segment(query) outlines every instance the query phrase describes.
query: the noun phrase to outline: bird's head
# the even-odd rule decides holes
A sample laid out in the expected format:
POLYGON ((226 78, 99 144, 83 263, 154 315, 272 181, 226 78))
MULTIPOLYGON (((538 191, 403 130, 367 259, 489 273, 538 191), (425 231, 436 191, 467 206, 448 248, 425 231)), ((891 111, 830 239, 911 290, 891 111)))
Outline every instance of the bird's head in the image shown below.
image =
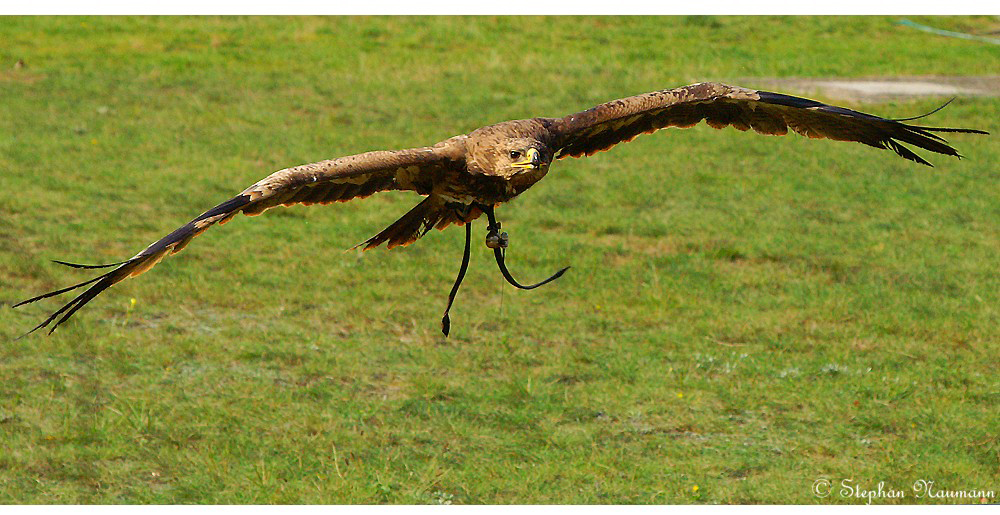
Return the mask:
POLYGON ((548 147, 549 134, 545 125, 536 119, 529 120, 513 120, 480 128, 470 133, 466 144, 470 170, 486 175, 502 177, 514 183, 533 183, 545 175, 552 160, 554 152, 548 147))
POLYGON ((528 138, 512 138, 507 140, 499 147, 499 153, 494 164, 498 172, 502 175, 510 177, 533 172, 546 171, 551 160, 551 153, 541 142, 528 138))

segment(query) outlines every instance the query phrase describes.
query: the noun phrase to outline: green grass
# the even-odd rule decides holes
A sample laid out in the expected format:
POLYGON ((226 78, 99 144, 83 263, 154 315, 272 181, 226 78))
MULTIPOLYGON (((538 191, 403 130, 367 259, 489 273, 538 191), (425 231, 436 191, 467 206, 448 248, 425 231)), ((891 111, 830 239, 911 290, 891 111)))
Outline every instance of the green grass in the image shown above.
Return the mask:
MULTIPOLYGON (((531 281, 570 263, 575 268, 554 284, 526 293, 505 287, 484 245, 475 245, 472 267, 453 311, 453 336, 445 341, 437 325, 461 255, 462 230, 435 231, 411 247, 393 251, 343 252, 393 221, 417 201, 417 196, 391 193, 336 206, 282 209, 213 229, 144 276, 111 288, 52 336, 13 340, 59 305, 54 300, 9 310, 15 301, 89 277, 46 260, 119 261, 275 169, 368 150, 422 145, 504 119, 562 115, 619 97, 708 79, 755 87, 753 77, 985 74, 1000 69, 998 47, 921 33, 883 17, 439 18, 0 18, 0 361, 0 501, 10 503, 821 503, 859 501, 811 495, 819 476, 908 490, 916 479, 933 480, 939 488, 1000 490, 996 363, 1000 350, 1000 199, 997 137, 950 137, 967 160, 933 156, 933 170, 860 145, 697 128, 659 133, 587 159, 558 162, 544 181, 498 213, 512 237, 510 264, 516 275, 531 281)), ((1000 131, 1000 99, 961 98, 926 123, 1000 131)), ((896 118, 926 112, 942 99, 850 106, 896 118)), ((929 25, 967 32, 996 30, 996 18, 914 18, 929 25)))

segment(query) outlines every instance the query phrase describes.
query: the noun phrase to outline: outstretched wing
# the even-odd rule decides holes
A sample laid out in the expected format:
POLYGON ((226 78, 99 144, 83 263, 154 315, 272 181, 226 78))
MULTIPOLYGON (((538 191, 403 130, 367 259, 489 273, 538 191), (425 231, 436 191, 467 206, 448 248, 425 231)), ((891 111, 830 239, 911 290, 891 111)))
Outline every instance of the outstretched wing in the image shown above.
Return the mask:
POLYGON ((89 287, 29 332, 46 327, 54 321, 49 333, 104 290, 127 278, 137 276, 152 267, 167 255, 179 252, 194 238, 216 223, 225 223, 241 212, 252 217, 278 205, 328 203, 366 197, 376 192, 392 190, 412 190, 422 194, 430 194, 433 184, 451 169, 462 164, 464 149, 460 136, 442 142, 434 146, 396 151, 376 151, 303 165, 278 171, 249 187, 238 195, 210 209, 149 246, 126 261, 105 265, 82 265, 58 261, 58 263, 77 268, 113 268, 106 273, 88 281, 40 295, 18 303, 15 307, 58 295, 89 285, 89 287))
POLYGON ((933 132, 988 133, 978 130, 916 126, 802 98, 714 83, 699 83, 675 89, 658 91, 613 101, 554 121, 556 158, 588 156, 644 134, 668 127, 689 128, 704 120, 709 126, 720 129, 729 126, 745 131, 751 129, 763 134, 784 135, 789 129, 809 137, 858 142, 877 148, 890 149, 905 158, 926 165, 931 164, 901 144, 906 143, 933 152, 960 157, 956 150, 933 132))

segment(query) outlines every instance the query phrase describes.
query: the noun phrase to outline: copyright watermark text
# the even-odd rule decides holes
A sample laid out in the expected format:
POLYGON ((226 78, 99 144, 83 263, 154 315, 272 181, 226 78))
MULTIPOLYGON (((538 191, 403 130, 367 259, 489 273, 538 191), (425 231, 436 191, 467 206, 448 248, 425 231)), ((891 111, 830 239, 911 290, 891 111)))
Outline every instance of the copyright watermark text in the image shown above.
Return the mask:
POLYGON ((813 495, 819 498, 833 498, 852 499, 870 504, 879 500, 918 499, 930 501, 968 503, 992 503, 997 502, 997 495, 994 490, 977 488, 961 489, 944 488, 936 485, 934 480, 919 479, 904 489, 887 485, 884 480, 874 484, 862 484, 850 478, 836 479, 821 477, 813 482, 811 488, 813 495))

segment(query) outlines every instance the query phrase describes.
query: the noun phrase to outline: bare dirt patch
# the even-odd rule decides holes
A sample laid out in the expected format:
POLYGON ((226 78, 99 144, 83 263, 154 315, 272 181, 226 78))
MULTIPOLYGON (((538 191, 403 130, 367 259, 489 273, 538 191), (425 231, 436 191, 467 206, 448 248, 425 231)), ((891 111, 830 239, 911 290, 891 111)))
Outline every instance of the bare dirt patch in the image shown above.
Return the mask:
POLYGON ((819 96, 835 100, 859 103, 874 103, 896 100, 925 97, 948 97, 981 96, 1000 97, 1000 74, 987 76, 936 76, 880 77, 844 79, 840 78, 798 78, 778 79, 774 78, 748 79, 741 82, 753 87, 806 95, 819 96))

